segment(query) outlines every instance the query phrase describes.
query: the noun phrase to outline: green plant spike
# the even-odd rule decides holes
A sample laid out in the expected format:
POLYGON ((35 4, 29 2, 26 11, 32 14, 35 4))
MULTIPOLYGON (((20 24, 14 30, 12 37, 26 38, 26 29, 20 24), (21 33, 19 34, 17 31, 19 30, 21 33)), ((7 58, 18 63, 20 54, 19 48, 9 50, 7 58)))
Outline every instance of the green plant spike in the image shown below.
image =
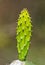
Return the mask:
POLYGON ((18 19, 16 31, 17 35, 16 37, 17 41, 17 46, 19 57, 20 60, 24 61, 26 58, 27 53, 30 45, 30 41, 31 35, 32 29, 31 31, 32 26, 31 21, 32 23, 31 18, 32 17, 30 17, 27 9, 25 7, 21 12, 18 19))

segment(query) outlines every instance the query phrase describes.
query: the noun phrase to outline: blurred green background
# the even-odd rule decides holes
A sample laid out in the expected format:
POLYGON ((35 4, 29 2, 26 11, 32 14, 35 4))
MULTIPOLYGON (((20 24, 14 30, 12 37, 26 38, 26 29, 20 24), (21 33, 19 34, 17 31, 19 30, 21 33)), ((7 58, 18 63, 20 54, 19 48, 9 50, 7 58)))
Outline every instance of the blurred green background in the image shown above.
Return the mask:
POLYGON ((32 24, 33 26, 32 31, 31 46, 29 49, 28 56, 27 54, 27 59, 28 61, 32 61, 34 64, 39 65, 45 65, 45 0, 0 0, 0 65, 5 65, 9 63, 18 58, 18 55, 16 45, 17 41, 16 43, 16 30, 17 22, 16 24, 18 17, 18 16, 20 12, 23 8, 27 8, 28 9, 30 14, 31 14, 32 20, 32 24))

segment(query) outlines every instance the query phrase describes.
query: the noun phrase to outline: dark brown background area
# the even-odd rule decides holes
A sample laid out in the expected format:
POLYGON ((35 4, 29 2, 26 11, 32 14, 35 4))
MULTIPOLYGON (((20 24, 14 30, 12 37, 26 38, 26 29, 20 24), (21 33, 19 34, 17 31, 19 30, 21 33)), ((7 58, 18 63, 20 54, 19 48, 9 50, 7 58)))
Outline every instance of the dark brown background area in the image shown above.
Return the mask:
POLYGON ((2 44, 2 47, 0 49, 0 65, 6 65, 6 64, 11 62, 12 60, 17 59, 18 53, 17 54, 16 42, 17 44, 16 39, 16 25, 18 24, 16 24, 18 17, 18 16, 20 13, 20 12, 23 8, 27 8, 30 14, 31 14, 32 20, 33 29, 31 30, 33 31, 32 34, 31 42, 31 46, 29 50, 28 57, 27 55, 27 60, 29 60, 30 62, 30 60, 37 65, 45 65, 45 0, 0 0, 0 45, 2 44), (4 40, 2 40, 1 42, 1 39, 4 39, 4 40), (6 42, 4 41, 5 39, 6 40, 6 42), (6 45, 5 47, 5 42, 6 44, 6 45))

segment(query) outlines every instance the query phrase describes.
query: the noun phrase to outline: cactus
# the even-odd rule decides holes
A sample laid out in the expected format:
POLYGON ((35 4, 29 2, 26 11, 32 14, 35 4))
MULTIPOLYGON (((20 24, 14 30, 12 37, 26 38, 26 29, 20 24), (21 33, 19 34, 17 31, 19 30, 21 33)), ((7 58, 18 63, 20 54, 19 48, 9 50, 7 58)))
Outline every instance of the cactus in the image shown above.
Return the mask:
POLYGON ((30 44, 31 37, 31 33, 32 29, 31 31, 32 27, 31 21, 32 23, 31 18, 32 17, 30 17, 27 9, 25 7, 21 12, 19 16, 17 24, 16 31, 17 37, 16 35, 17 43, 17 50, 18 48, 19 59, 23 61, 24 59, 25 61, 26 57, 30 44))

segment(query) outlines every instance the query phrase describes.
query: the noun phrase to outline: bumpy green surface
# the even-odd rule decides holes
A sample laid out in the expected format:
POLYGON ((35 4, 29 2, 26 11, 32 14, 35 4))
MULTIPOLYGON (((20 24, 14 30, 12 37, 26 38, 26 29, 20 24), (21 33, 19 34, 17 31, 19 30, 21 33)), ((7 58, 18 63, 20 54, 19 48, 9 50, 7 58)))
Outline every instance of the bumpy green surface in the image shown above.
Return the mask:
POLYGON ((17 38, 16 36, 17 42, 17 46, 19 57, 20 60, 24 60, 27 54, 30 44, 31 32, 31 28, 32 26, 31 21, 31 17, 30 17, 27 9, 23 9, 20 14, 18 19, 16 31, 17 31, 17 38))

